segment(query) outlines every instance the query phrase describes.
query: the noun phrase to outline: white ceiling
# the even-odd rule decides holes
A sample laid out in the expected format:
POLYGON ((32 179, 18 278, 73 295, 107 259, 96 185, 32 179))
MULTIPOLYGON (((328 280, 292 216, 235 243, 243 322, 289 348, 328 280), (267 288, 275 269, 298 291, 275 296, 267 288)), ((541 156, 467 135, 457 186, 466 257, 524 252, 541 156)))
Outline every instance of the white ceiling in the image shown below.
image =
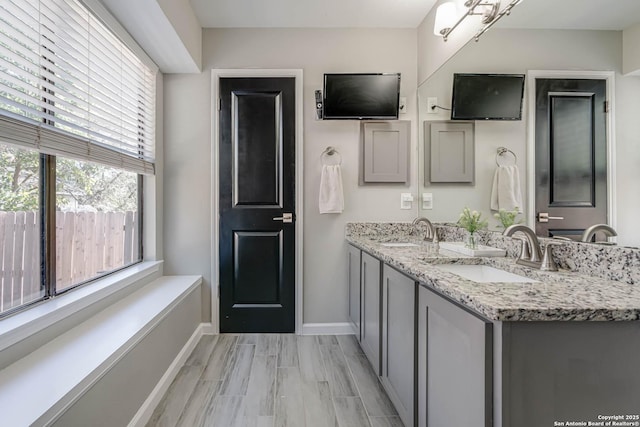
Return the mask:
MULTIPOLYGON (((202 27, 251 27, 272 27, 317 28, 335 27, 356 28, 413 28, 417 27, 437 0, 190 0, 202 27)), ((514 8, 511 16, 505 17, 495 25, 503 28, 528 28, 621 30, 640 22, 640 0, 524 0, 514 8)), ((510 0, 502 0, 503 6, 510 0)))
POLYGON ((195 12, 203 28, 227 27, 250 28, 264 27, 315 28, 331 27, 336 28, 417 28, 437 0, 190 0, 195 12))

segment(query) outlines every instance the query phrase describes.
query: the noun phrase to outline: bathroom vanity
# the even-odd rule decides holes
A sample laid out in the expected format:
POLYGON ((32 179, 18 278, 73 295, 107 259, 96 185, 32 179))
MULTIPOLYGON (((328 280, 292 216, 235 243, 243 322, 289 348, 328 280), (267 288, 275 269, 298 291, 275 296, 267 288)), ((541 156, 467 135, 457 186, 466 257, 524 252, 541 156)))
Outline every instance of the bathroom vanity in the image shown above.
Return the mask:
MULTIPOLYGON (((623 256, 623 270, 638 269, 639 251, 585 245, 553 248, 561 267, 574 266, 573 271, 545 272, 515 264, 518 243, 495 233, 485 233, 483 243, 506 249, 508 256, 500 258, 470 257, 422 243, 410 233, 410 224, 377 224, 355 223, 347 225, 350 318, 362 346, 406 426, 447 426, 538 427, 562 425, 568 422, 599 422, 605 416, 620 415, 631 423, 640 421, 640 286, 633 278, 634 272, 611 272, 622 260, 604 258, 623 256), (593 273, 585 273, 585 263, 592 263, 593 273), (466 273, 467 265, 476 266, 470 276, 466 273), (479 270, 491 275, 479 277, 479 270), (611 276, 625 280, 610 280, 611 276)), ((456 227, 437 226, 441 240, 458 240, 461 234, 456 227)))

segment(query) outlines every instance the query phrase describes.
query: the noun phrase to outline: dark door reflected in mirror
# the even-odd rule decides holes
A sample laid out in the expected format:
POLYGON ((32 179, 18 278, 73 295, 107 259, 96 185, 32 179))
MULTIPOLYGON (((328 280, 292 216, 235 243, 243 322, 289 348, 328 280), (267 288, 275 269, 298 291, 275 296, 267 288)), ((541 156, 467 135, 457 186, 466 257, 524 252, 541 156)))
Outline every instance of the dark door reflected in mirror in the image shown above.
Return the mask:
POLYGON ((579 240, 584 230, 594 224, 607 223, 607 200, 606 121, 606 80, 558 79, 536 79, 535 144, 536 183, 535 192, 536 224, 535 229, 537 235, 545 237, 559 236, 579 240))

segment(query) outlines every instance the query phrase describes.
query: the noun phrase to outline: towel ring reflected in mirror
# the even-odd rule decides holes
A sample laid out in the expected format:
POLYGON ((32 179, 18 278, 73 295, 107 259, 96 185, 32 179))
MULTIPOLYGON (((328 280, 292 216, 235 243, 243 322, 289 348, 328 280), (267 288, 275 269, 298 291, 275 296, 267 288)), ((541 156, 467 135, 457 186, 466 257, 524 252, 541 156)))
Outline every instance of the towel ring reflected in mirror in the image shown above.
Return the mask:
POLYGON ((329 145, 322 153, 320 157, 322 165, 341 165, 342 161, 342 157, 335 147, 329 145))
POLYGON ((496 162, 497 166, 503 166, 506 164, 501 164, 499 160, 501 156, 507 157, 508 153, 509 155, 510 153, 513 158, 513 165, 517 165, 517 157, 515 153, 511 150, 506 148, 507 147, 498 147, 497 150, 496 158, 496 162))

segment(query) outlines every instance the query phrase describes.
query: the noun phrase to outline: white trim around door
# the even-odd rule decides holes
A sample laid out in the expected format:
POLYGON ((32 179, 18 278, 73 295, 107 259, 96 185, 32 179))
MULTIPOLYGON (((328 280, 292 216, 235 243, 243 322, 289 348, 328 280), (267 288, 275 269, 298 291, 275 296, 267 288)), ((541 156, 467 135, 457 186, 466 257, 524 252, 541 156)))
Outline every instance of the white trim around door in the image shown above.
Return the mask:
POLYGON ((535 230, 535 105, 536 99, 535 80, 543 78, 556 79, 593 79, 606 80, 606 87, 609 110, 606 117, 607 149, 607 215, 609 225, 615 229, 617 225, 616 194, 616 177, 615 172, 616 156, 615 125, 615 71, 610 71, 531 70, 527 74, 527 95, 528 99, 527 108, 527 138, 526 142, 527 162, 527 224, 535 230))
POLYGON ((296 252, 295 259, 296 279, 295 290, 296 294, 295 323, 296 334, 301 334, 303 330, 302 324, 303 318, 303 208, 303 179, 304 175, 303 160, 303 71, 299 69, 212 69, 212 102, 211 106, 212 118, 211 138, 212 142, 212 215, 211 219, 212 225, 211 251, 212 281, 211 317, 214 333, 219 334, 219 265, 218 261, 219 233, 219 211, 218 200, 219 192, 218 173, 219 169, 218 158, 218 115, 219 79, 227 77, 295 77, 296 101, 296 129, 295 133, 296 141, 296 220, 295 224, 296 240, 296 252))

